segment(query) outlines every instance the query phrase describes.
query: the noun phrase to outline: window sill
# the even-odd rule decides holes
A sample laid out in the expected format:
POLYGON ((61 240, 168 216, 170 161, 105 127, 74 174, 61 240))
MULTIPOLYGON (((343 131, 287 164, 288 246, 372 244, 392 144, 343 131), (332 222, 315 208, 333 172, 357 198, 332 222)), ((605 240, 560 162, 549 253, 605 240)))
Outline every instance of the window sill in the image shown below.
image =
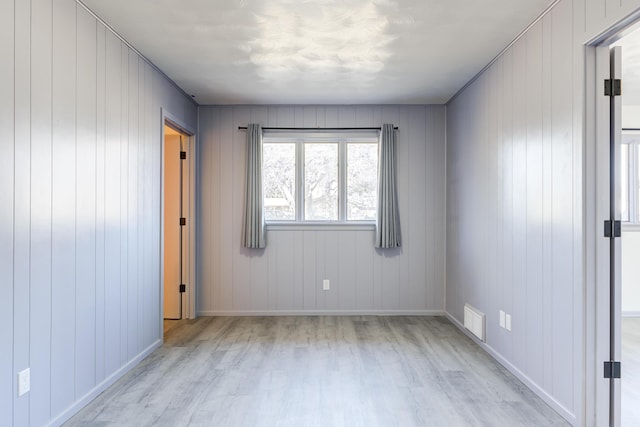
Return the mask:
POLYGON ((347 231, 356 231, 375 230, 375 222, 350 222, 346 223, 336 222, 283 222, 270 222, 266 223, 266 230, 269 231, 347 231))
POLYGON ((640 223, 631 223, 623 222, 622 225, 622 231, 625 232, 640 232, 640 223))

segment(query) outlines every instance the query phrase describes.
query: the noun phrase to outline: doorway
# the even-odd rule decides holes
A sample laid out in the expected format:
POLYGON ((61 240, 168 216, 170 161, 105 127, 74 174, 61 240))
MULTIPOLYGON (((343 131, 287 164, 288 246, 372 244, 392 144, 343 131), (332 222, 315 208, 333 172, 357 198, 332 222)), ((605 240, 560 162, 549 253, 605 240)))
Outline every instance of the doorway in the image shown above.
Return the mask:
MULTIPOLYGON (((629 27, 615 29, 590 51, 594 66, 591 95, 595 111, 595 128, 589 129, 595 134, 593 150, 595 170, 594 191, 594 241, 596 261, 595 266, 595 357, 596 424, 615 426, 640 425, 640 411, 637 404, 640 398, 640 325, 640 268, 640 178, 640 74, 637 70, 640 59, 640 31, 637 24, 629 27)), ((589 65, 589 49, 586 60, 589 65)))
POLYGON ((164 131, 164 244, 164 320, 182 320, 184 310, 182 294, 186 291, 186 285, 182 275, 184 260, 182 222, 184 207, 183 196, 185 192, 183 174, 188 172, 188 165, 184 165, 180 155, 185 152, 185 136, 165 123, 164 131))
POLYGON ((161 304, 163 329, 165 333, 181 319, 195 318, 195 254, 194 250, 195 220, 195 178, 195 134, 175 120, 163 110, 162 149, 162 232, 161 256, 162 260, 161 275, 162 279, 161 304))
POLYGON ((620 318, 616 321, 620 326, 621 363, 624 368, 622 373, 620 397, 620 417, 622 426, 640 425, 640 409, 637 404, 640 400, 640 216, 640 69, 640 29, 635 29, 624 36, 613 45, 621 47, 621 70, 624 89, 621 99, 621 119, 620 162, 618 177, 620 181, 620 194, 618 202, 620 206, 621 218, 620 291, 621 295, 620 318))

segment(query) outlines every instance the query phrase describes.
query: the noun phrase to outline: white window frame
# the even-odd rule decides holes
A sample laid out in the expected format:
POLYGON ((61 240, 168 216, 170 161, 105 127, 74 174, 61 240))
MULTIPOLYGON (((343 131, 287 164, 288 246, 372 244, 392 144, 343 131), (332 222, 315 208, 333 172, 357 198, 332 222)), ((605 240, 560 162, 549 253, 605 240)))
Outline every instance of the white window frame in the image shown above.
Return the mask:
POLYGON ((285 220, 266 220, 267 229, 271 229, 299 227, 306 228, 320 228, 324 229, 335 226, 341 229, 350 227, 354 229, 371 228, 375 227, 376 220, 347 220, 347 150, 348 144, 366 143, 379 145, 379 137, 377 133, 364 135, 324 134, 293 135, 289 134, 264 134, 263 139, 263 144, 280 143, 295 143, 295 157, 296 161, 295 170, 296 194, 295 221, 285 220), (338 220, 304 220, 305 204, 304 168, 305 162, 305 143, 333 143, 338 144, 338 220))
POLYGON ((640 231, 640 217, 639 200, 640 182, 640 162, 638 159, 640 152, 640 133, 636 131, 623 132, 622 137, 622 144, 628 145, 628 193, 627 197, 629 205, 629 221, 622 222, 624 228, 628 230, 635 230, 640 231))

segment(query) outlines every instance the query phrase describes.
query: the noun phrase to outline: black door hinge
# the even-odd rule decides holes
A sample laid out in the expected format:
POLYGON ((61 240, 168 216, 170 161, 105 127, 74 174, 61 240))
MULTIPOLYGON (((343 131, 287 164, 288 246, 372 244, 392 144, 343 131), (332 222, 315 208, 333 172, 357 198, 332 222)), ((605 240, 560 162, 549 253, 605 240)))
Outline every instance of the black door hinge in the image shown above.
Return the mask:
POLYGON ((179 288, 179 292, 182 293, 186 292, 186 284, 180 284, 179 288))
POLYGON ((186 226, 186 218, 182 217, 180 219, 180 226, 186 226))
POLYGON ((621 94, 621 80, 619 79, 608 79, 604 80, 604 95, 607 96, 620 96, 621 94))
POLYGON ((604 361, 604 378, 613 379, 621 378, 621 362, 615 361, 604 361))
POLYGON ((604 238, 617 238, 621 237, 621 221, 617 220, 605 220, 604 225, 604 238))
POLYGON ((180 160, 181 158, 183 160, 187 158, 187 153, 184 151, 180 151, 180 160))

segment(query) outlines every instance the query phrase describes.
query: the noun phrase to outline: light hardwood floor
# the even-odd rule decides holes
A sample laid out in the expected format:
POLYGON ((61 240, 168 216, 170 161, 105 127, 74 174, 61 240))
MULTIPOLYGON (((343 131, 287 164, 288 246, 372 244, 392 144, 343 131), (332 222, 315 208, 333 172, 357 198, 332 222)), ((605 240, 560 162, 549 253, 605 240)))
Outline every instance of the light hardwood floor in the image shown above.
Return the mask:
POLYGON ((221 317, 179 321, 166 329, 165 344, 70 420, 66 426, 323 426, 537 426, 568 425, 563 419, 500 365, 443 317, 221 317))
POLYGON ((622 426, 640 426, 640 317, 622 317, 622 345, 621 376, 622 398, 622 426))
POLYGON ((178 320, 174 320, 164 319, 163 322, 163 332, 165 337, 166 337, 169 330, 179 325, 184 322, 182 322, 178 320))

